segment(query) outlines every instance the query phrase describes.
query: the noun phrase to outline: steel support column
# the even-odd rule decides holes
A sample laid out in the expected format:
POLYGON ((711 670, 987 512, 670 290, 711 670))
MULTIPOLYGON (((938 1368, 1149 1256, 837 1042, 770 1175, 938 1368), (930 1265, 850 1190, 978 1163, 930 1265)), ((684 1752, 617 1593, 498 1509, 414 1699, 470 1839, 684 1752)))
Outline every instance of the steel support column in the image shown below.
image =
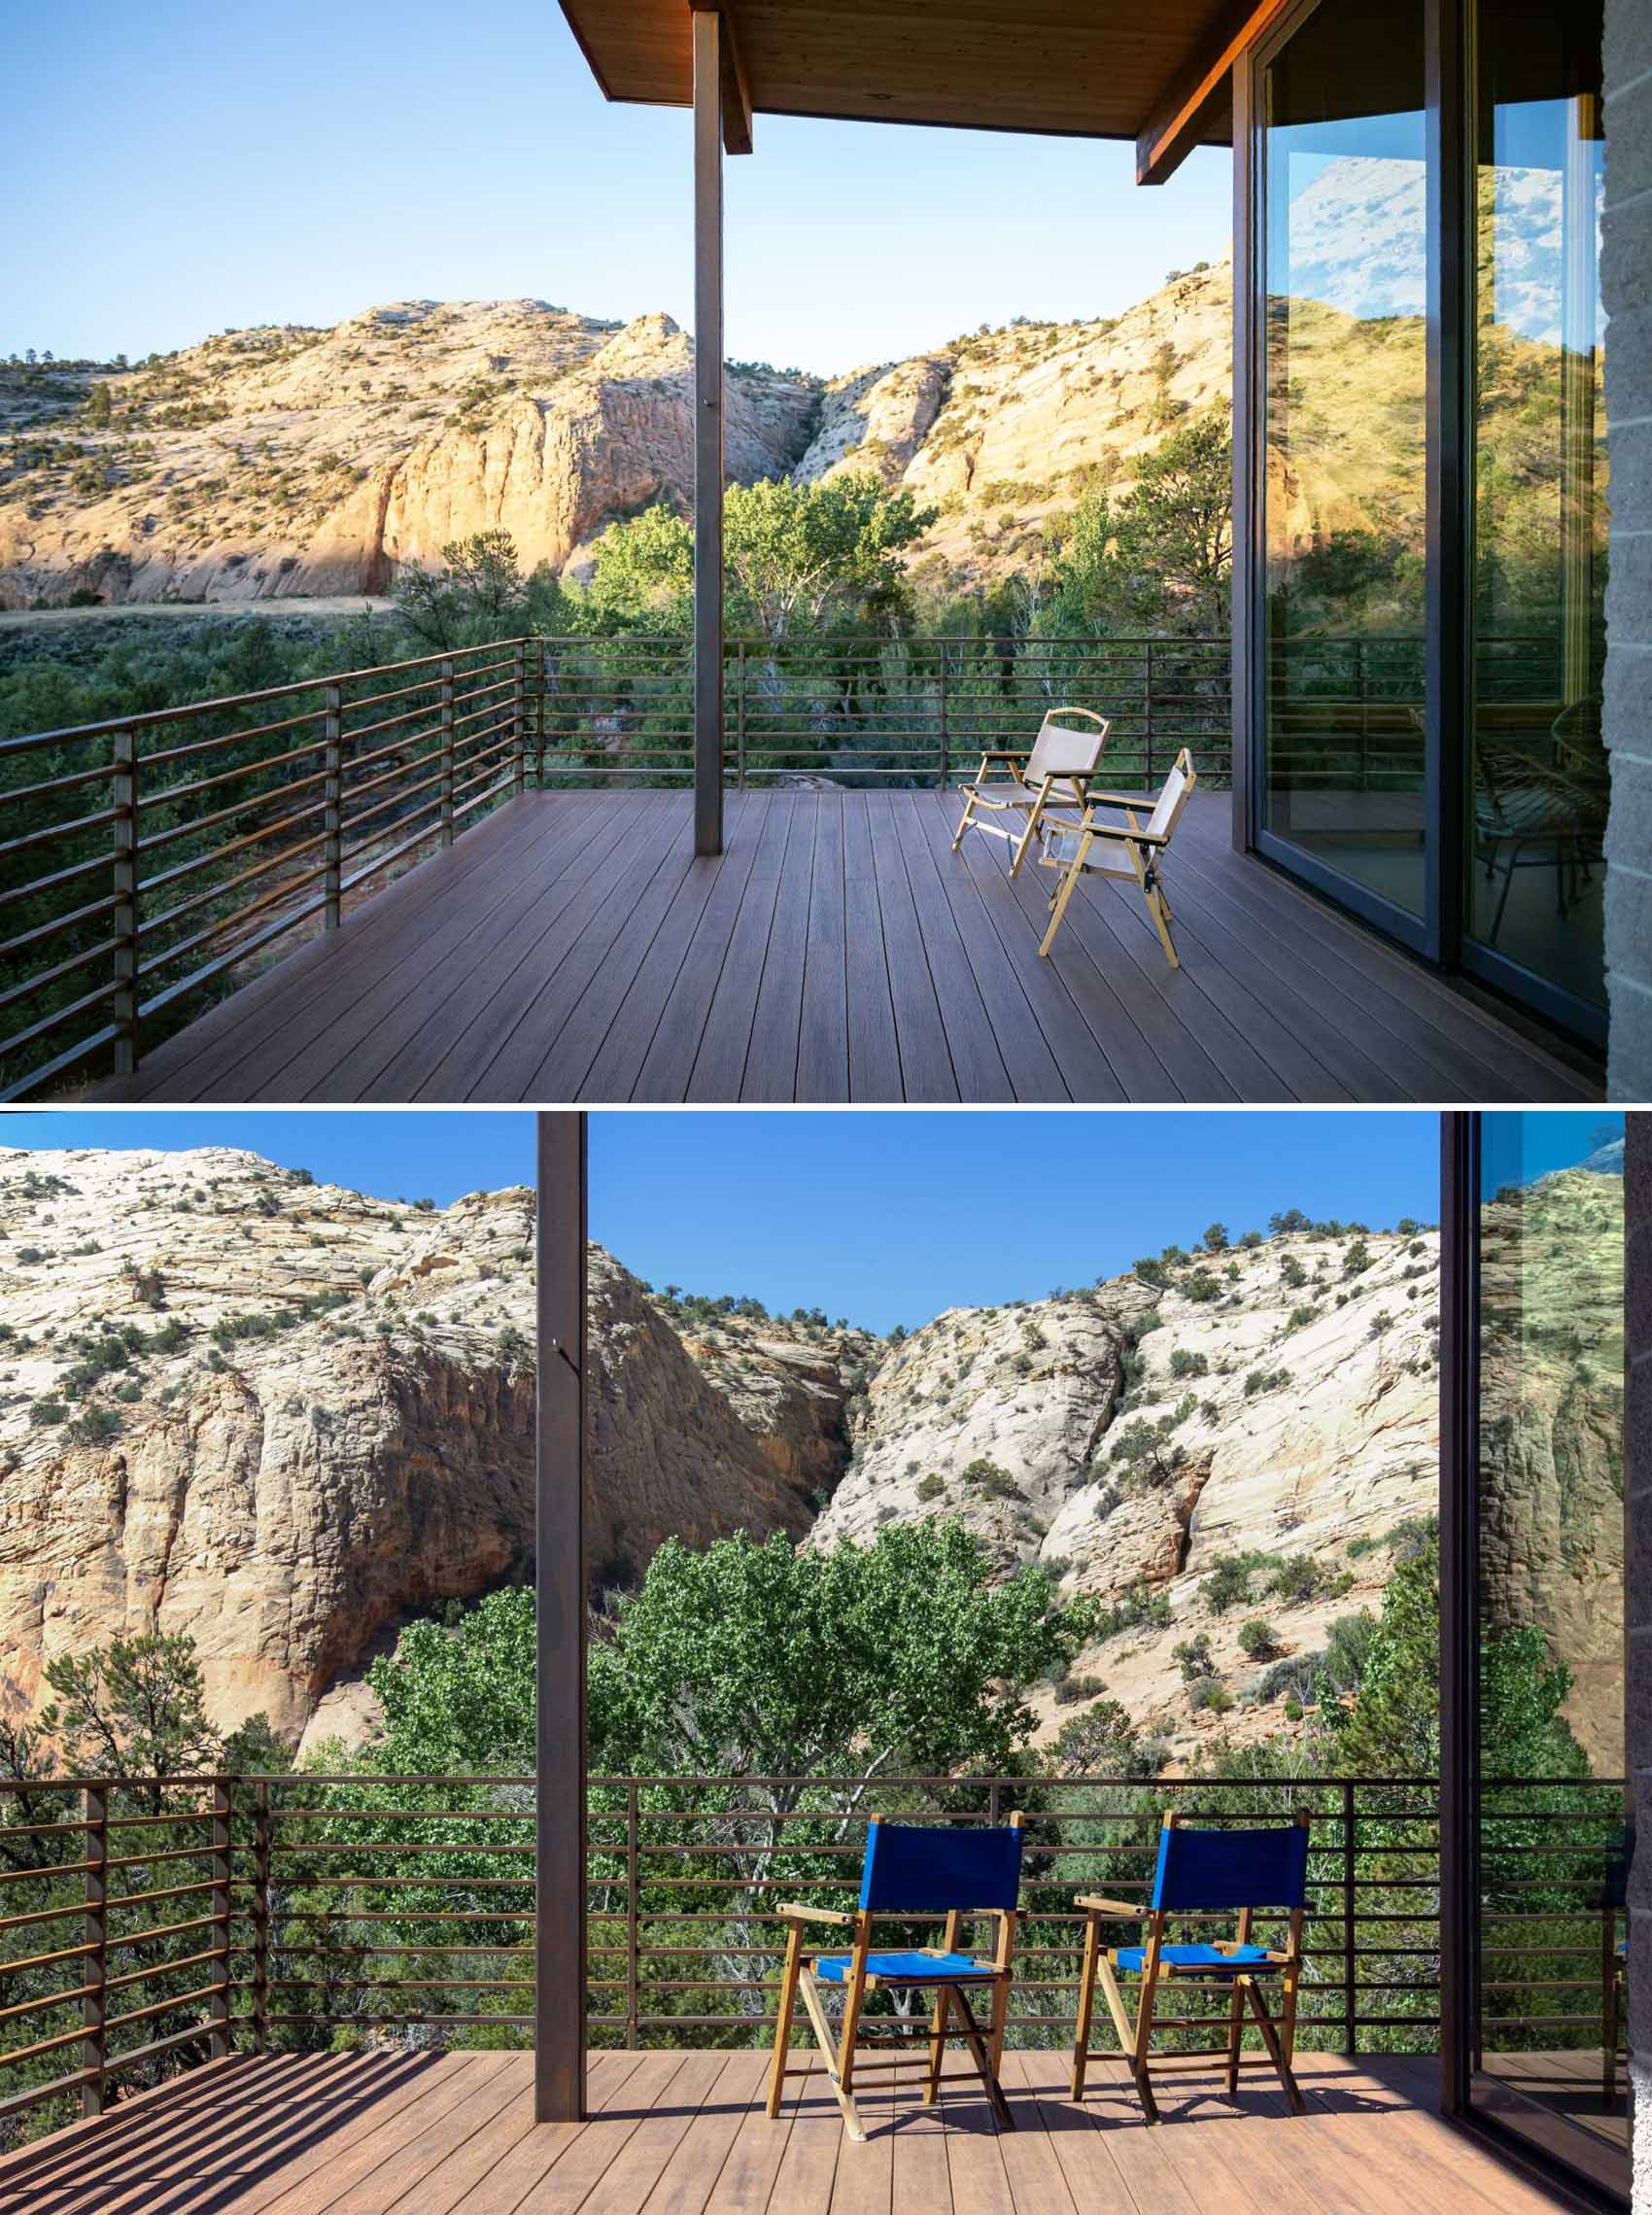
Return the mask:
POLYGON ((693 11, 695 345, 695 484, 694 810, 696 853, 719 854, 723 842, 723 650, 724 361, 723 87, 725 29, 720 12, 698 6, 693 11))
POLYGON ((585 1477, 584 1342, 586 1297, 586 1125, 584 1116, 561 1112, 537 1118, 537 1375, 536 1522, 535 2118, 541 2122, 581 2121, 585 2116, 586 1827, 584 1482, 585 1477))

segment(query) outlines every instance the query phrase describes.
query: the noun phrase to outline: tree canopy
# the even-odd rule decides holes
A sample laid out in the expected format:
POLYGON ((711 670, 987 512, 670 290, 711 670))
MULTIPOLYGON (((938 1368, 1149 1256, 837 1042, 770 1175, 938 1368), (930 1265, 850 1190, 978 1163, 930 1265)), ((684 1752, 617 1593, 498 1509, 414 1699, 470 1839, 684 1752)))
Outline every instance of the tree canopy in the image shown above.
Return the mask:
POLYGON ((1062 627, 1077 631, 1141 630, 1208 637, 1224 636, 1230 627, 1229 573, 1232 546, 1230 429, 1225 414, 1213 414, 1169 433, 1139 465, 1136 482, 1126 495, 1117 496, 1101 483, 1088 488, 1054 533, 1055 606, 1062 627))

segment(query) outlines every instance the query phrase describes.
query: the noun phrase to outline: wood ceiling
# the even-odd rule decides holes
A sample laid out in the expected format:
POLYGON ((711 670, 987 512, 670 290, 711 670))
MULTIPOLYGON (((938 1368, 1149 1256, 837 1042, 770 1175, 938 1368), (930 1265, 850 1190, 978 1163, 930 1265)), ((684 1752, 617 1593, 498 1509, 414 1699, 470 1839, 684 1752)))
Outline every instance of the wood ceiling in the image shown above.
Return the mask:
MULTIPOLYGON (((1192 78, 1236 14, 1218 0, 731 0, 724 14, 733 23, 754 112, 1134 140, 1192 78)), ((613 100, 684 106, 692 102, 690 0, 562 0, 563 10, 603 92, 613 100)), ((1228 142, 1228 104, 1220 89, 1189 134, 1208 144, 1228 142)))

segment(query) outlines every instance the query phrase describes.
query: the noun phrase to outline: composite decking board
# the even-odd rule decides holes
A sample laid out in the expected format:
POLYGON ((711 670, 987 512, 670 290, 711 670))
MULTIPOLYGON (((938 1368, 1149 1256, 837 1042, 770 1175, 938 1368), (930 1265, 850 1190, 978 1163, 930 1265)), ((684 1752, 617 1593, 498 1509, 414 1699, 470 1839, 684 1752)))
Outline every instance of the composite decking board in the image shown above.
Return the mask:
POLYGON ((785 862, 770 922, 743 1067, 737 1097, 743 1101, 788 1101, 795 1097, 807 936, 819 803, 814 794, 783 803, 794 812, 785 862))
POLYGON ((1206 1013, 1205 1035, 1225 1046, 1226 1021, 1187 971, 1171 971, 1144 912, 1138 918, 1126 912, 1121 894, 1112 885, 1085 884, 1070 903, 1049 957, 1040 957, 1038 948, 1049 920, 1049 887, 1054 879, 1030 859, 1013 879, 1009 849, 995 842, 985 867, 996 867, 1030 938, 1032 961, 1055 968, 1092 1022, 1134 1101, 1210 1100, 1242 1096, 1240 1084, 1222 1073, 1221 1061, 1189 1028, 1183 1010, 1189 997, 1206 1013))
POLYGON ((854 1100, 877 1103, 903 1098, 899 1052, 866 793, 851 794, 844 802, 844 882, 847 916, 845 985, 850 1095, 854 1100))
MULTIPOLYGON (((749 845, 745 834, 745 794, 732 794, 726 820, 727 837, 723 852, 716 857, 696 857, 686 872, 612 1018, 605 1026, 573 1096, 607 1101, 630 1099, 698 932, 726 877, 738 887, 749 863, 749 845)), ((577 1037, 565 1040, 559 1050, 571 1057, 579 1050, 577 1037)))
POLYGON ((533 2126, 533 2056, 512 2054, 472 2088, 455 2109, 427 2123, 417 2132, 390 2149, 371 2170, 343 2193, 329 2197, 326 2176, 310 2180, 295 2198, 273 2201, 268 2215, 387 2215, 410 2195, 416 2195, 419 2215, 446 2215, 465 2182, 484 2172, 499 2144, 496 2128, 504 2118, 507 2133, 503 2151, 533 2126))
POLYGON ((1395 977, 1378 982, 1347 956, 1350 932, 1340 931, 1333 940, 1290 927, 1294 919, 1240 900, 1226 883, 1198 870, 1196 863, 1187 880, 1190 899, 1215 928, 1224 926, 1235 937, 1246 930, 1254 947, 1307 993, 1323 995, 1327 1004, 1359 1012, 1367 1036, 1415 1099, 1436 1098, 1451 1080, 1453 1061, 1469 1075, 1480 1097, 1511 1097, 1504 1077, 1475 1057, 1461 1042, 1455 1048, 1393 988, 1395 977))
POLYGON ((1332 948, 1341 959, 1392 994, 1441 1036, 1455 1059, 1466 1053, 1518 1088, 1511 1096, 1549 1096, 1549 1092, 1522 1093, 1518 1087, 1566 1085, 1583 1098, 1596 1097, 1586 1079, 1560 1055, 1551 1055, 1500 1021, 1463 990, 1300 887, 1270 865, 1216 846, 1203 823, 1188 849, 1193 866, 1233 892, 1242 890, 1246 903, 1256 913, 1266 910, 1295 941, 1332 948))
MULTIPOLYGON (((433 1028, 433 1060, 414 1085, 412 1097, 434 1100, 465 1098, 498 1058, 521 1041, 524 1020, 580 946, 587 932, 600 927, 606 907, 644 882, 658 828, 649 813, 627 822, 616 845, 593 856, 584 899, 566 906, 552 894, 548 907, 535 904, 527 927, 490 948, 487 962, 472 975, 471 989, 433 1028)), ((531 1033, 521 1056, 536 1050, 531 1033)))
POLYGON ((981 983, 972 963, 946 895, 918 829, 911 794, 897 794, 888 814, 892 836, 882 850, 891 865, 896 856, 903 871, 925 952, 961 1100, 1012 1101, 1020 1096, 1013 1062, 1014 1041, 997 1036, 981 983))
POLYGON ((625 965, 628 952, 644 951, 657 921, 671 901, 693 856, 681 844, 668 857, 658 846, 658 825, 651 822, 641 836, 628 842, 594 886, 591 908, 573 913, 513 965, 502 987, 486 998, 487 1058, 455 1048, 444 1076, 422 1082, 419 1096, 430 1099, 449 1097, 502 1101, 533 1098, 538 1069, 594 982, 612 961, 619 966, 618 986, 622 993, 632 972, 625 965))
POLYGON ((828 1104, 847 1101, 850 1095, 847 1017, 844 807, 831 806, 817 810, 811 887, 805 948, 795 1095, 828 1104))
POLYGON ((689 944, 630 1090, 632 1100, 679 1101, 684 1098, 707 1023, 715 990, 721 979, 762 844, 770 837, 773 811, 764 811, 730 847, 714 887, 689 944))
POLYGON ((951 854, 956 800, 932 792, 731 791, 725 854, 697 861, 684 791, 536 792, 508 805, 178 1033, 100 1096, 150 1099, 661 1099, 1220 1101, 1594 1099, 1601 1086, 1522 1028, 1225 844, 1225 796, 1194 795, 1167 875, 1183 969, 1170 971, 1139 902, 1110 883, 1081 887, 1049 961, 1038 958, 1049 873, 1028 868, 1012 883, 1008 851, 974 836, 951 854))
POLYGON ((668 2170, 656 2183, 645 2203, 641 2215, 705 2215, 706 2205, 752 2104, 762 2099, 767 2072, 767 2056, 747 2052, 728 2055, 713 2089, 691 2123, 668 2170))
POLYGON ((135 1076, 111 1085, 102 1096, 128 1099, 148 1098, 181 1065, 209 1077, 243 1056, 249 1036, 256 1040, 308 1003, 318 971, 374 979, 419 942, 449 908, 465 899, 470 879, 530 857, 546 829, 527 807, 504 809, 448 848, 411 870, 349 916, 336 933, 321 932, 146 1055, 135 1076))
POLYGON ((547 2179, 566 2163, 564 2203, 572 2209, 582 2204, 601 2178, 602 2168, 656 2097, 663 2096, 683 2058, 680 2053, 608 2054, 588 2056, 587 2122, 540 2126, 501 2160, 491 2174, 470 2187, 451 2215, 514 2215, 531 2191, 548 2198, 547 2179))
POLYGON ((1293 2119, 1266 2072, 1248 2071, 1229 2100, 1217 2066, 1161 2080, 1164 2125, 1148 2130, 1120 2062, 1097 2059, 1083 2108, 1066 2096, 1066 2054, 1043 2050, 1006 2055, 1004 2083, 1019 2128, 1001 2133, 978 2089, 960 2074, 929 2110, 914 2077, 864 2081, 865 2146, 846 2140, 823 2072, 789 2078, 781 2116, 771 2124, 762 2109, 766 2056, 703 2050, 591 2056, 590 2119, 581 2125, 533 2124, 527 2054, 465 2053, 404 2060, 363 2056, 250 2059, 182 2078, 125 2108, 0 2161, 0 2207, 19 2215, 892 2215, 909 2206, 946 2215, 1551 2215, 1577 2203, 1528 2180, 1420 2103, 1436 2094, 1436 2078, 1394 2058, 1298 2057, 1307 2115, 1293 2119))
POLYGON ((1072 1096, 1032 1004, 1026 983, 1002 944, 967 872, 959 872, 948 850, 944 868, 929 835, 938 822, 938 810, 909 794, 904 811, 910 824, 909 877, 926 887, 933 884, 935 898, 947 913, 1017 1100, 1064 1103, 1072 1096))
POLYGON ((950 852, 950 820, 937 810, 923 810, 929 846, 939 868, 957 877, 956 900, 963 901, 966 882, 1006 960, 1016 973, 1030 1009, 1059 1071, 1068 1097, 1083 1103, 1123 1100, 1127 1094, 1106 1050, 1068 988, 1059 965, 1026 958, 1026 919, 1006 872, 979 849, 998 843, 967 837, 956 857, 950 852))
POLYGON ((554 845, 548 840, 531 849, 534 867, 518 875, 504 867, 482 874, 465 900, 417 940, 404 957, 375 977, 370 994, 346 979, 347 997, 337 1002, 320 989, 299 1023, 290 1021, 264 1051, 214 1086, 216 1097, 257 1062, 260 1089, 298 1100, 325 1087, 337 1092, 342 1070, 350 1098, 407 1096, 396 1074, 412 1058, 426 1068, 451 1029, 456 1011, 471 1004, 465 986, 494 949, 513 942, 540 917, 559 914, 571 902, 626 825, 623 812, 585 812, 580 822, 554 845), (289 1044, 307 1032, 309 1044, 280 1060, 289 1044))
POLYGON ((479 1012, 496 1004, 498 964, 514 952, 518 968, 534 963, 540 950, 556 943, 559 926, 638 835, 622 810, 591 815, 575 848, 562 856, 559 868, 536 870, 491 909, 486 925, 471 931, 420 978, 391 1020, 391 1025, 366 1034, 352 1060, 352 1072, 361 1075, 361 1098, 406 1101, 453 1051, 458 1068, 471 1063, 475 1046, 471 1028, 479 1012), (366 1076, 370 1059, 378 1065, 366 1076))
POLYGON ((959 1100, 961 1095, 915 910, 889 811, 880 807, 870 812, 871 840, 888 966, 905 1098, 909 1101, 943 1102, 959 1100))
POLYGON ((722 967, 712 992, 703 1034, 683 1096, 690 1101, 734 1101, 740 1095, 770 936, 796 821, 791 812, 771 807, 764 811, 756 854, 722 967))

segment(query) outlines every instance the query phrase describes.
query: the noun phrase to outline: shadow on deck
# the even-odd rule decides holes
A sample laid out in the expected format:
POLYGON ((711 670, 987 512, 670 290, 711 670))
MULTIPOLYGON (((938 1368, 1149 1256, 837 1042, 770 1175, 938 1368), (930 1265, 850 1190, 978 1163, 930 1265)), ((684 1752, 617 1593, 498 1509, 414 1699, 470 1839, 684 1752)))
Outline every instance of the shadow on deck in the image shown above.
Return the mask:
POLYGON ((205 2067, 0 2162, 2 2215, 886 2215, 905 2206, 949 2215, 1166 2215, 1220 2208, 1282 2215, 1534 2215, 1572 2203, 1533 2186, 1429 2112, 1434 2065, 1424 2059, 1300 2057, 1297 2066, 1310 2113, 1291 2119, 1279 2095, 1250 2087, 1229 2100, 1215 2072, 1180 2077, 1161 2128, 1147 2129, 1118 2069, 1100 2064, 1083 2109, 1066 2098, 1064 2057, 1043 2052, 1008 2055, 1004 2079, 1018 2128, 999 2134, 980 2091, 963 2085, 927 2110, 911 2092, 867 2099, 868 2143, 847 2143, 826 2083, 801 2078, 776 2122, 762 2112, 763 2056, 749 2052, 674 2051, 593 2056, 587 2124, 533 2125, 529 2054, 236 2058, 205 2067))

